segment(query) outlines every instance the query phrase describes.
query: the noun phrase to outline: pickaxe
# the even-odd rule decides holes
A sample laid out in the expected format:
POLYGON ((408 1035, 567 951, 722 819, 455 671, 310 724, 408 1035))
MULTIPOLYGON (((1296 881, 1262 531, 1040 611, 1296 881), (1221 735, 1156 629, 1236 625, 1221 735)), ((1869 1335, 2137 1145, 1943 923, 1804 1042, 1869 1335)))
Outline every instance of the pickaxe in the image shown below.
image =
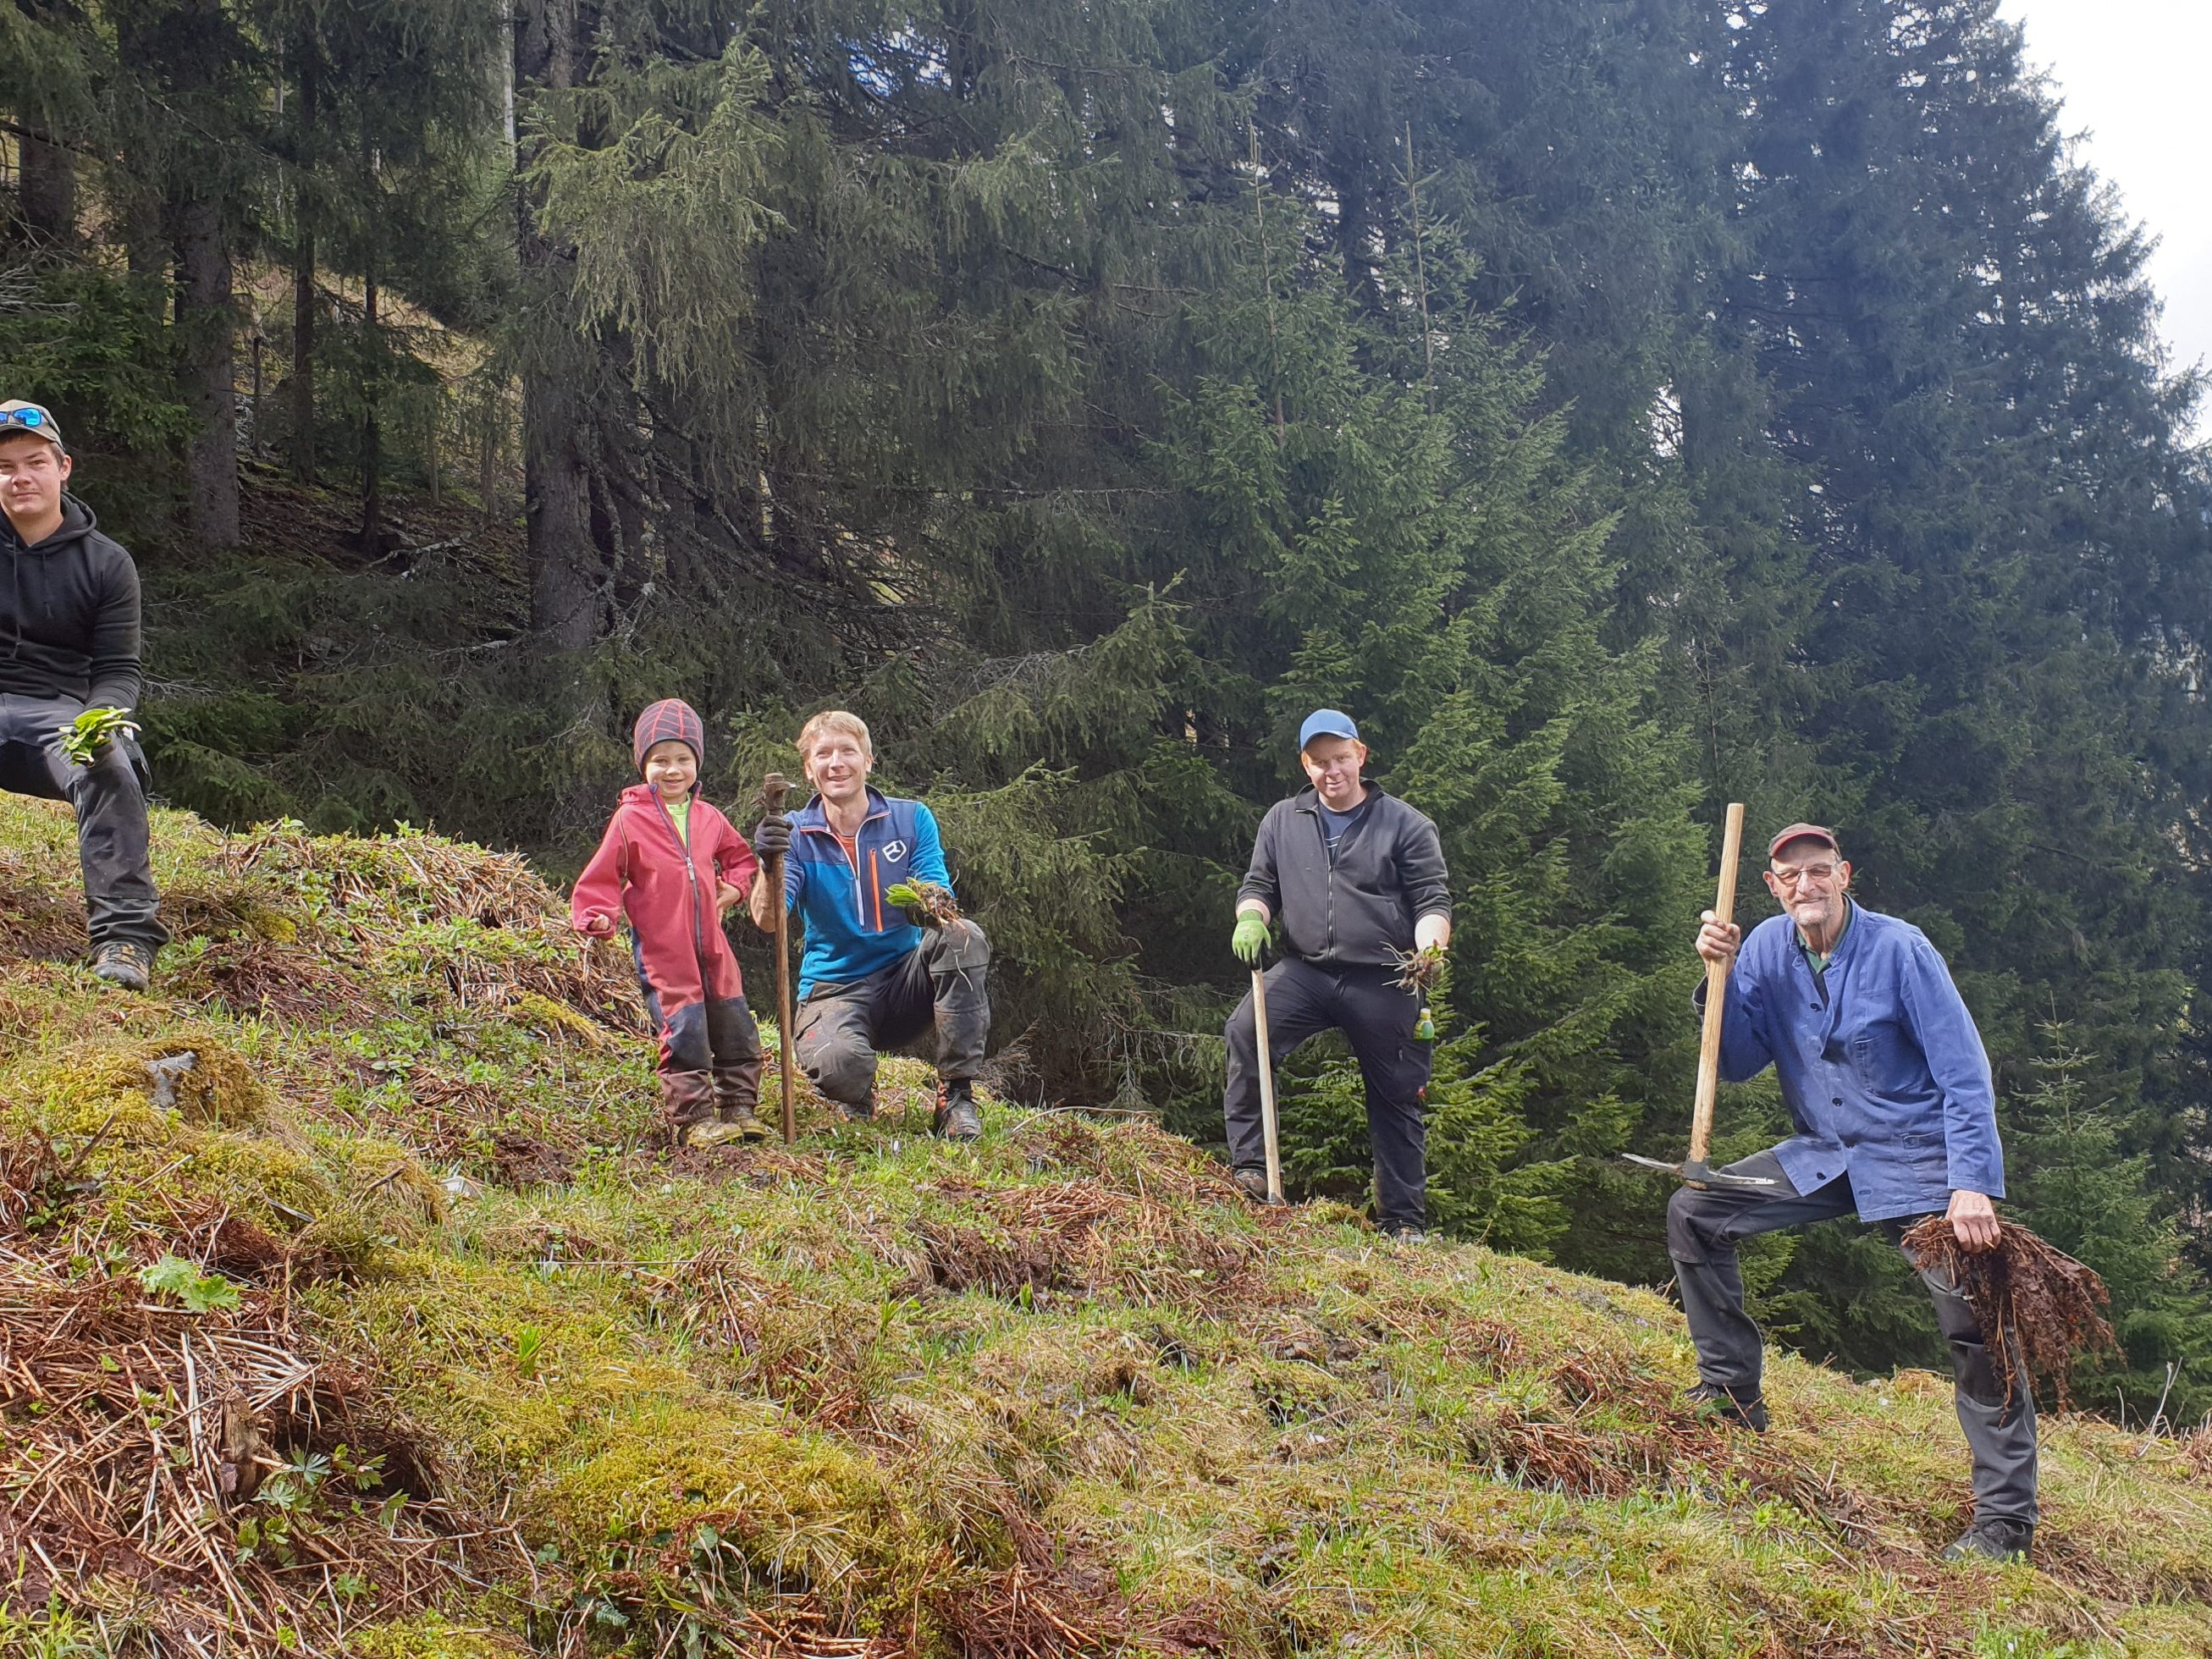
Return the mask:
MULTIPOLYGON (((1628 1163, 1673 1175, 1692 1187, 1769 1188, 1777 1185, 1772 1179, 1735 1175, 1711 1169, 1708 1158, 1719 1077, 1719 1054, 1730 963, 1708 962, 1700 1049, 1688 1158, 1681 1164, 1670 1164, 1631 1153, 1622 1155, 1628 1163)), ((1732 921, 1744 812, 1742 803, 1732 803, 1727 807, 1717 892, 1712 915, 1723 925, 1732 921)))

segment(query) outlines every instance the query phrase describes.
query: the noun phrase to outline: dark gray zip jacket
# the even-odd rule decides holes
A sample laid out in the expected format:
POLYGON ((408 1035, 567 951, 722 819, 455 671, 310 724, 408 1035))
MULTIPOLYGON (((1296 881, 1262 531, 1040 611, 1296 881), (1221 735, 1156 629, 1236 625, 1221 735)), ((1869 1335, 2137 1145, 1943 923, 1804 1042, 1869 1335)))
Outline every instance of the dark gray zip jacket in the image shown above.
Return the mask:
POLYGON ((1238 900, 1260 899, 1279 924, 1288 954, 1323 966, 1391 966, 1394 951, 1413 950, 1415 922, 1424 915, 1452 914, 1447 873, 1436 825, 1418 810, 1369 783, 1366 810, 1346 834, 1332 868, 1321 823, 1317 791, 1310 787, 1272 808, 1262 822, 1238 900))
POLYGON ((88 707, 137 708, 143 693, 140 586, 135 563, 122 547, 99 532, 93 513, 74 496, 64 495, 63 524, 52 534, 26 548, 3 514, 0 515, 0 553, 9 567, 0 584, 0 694, 75 699, 88 707))

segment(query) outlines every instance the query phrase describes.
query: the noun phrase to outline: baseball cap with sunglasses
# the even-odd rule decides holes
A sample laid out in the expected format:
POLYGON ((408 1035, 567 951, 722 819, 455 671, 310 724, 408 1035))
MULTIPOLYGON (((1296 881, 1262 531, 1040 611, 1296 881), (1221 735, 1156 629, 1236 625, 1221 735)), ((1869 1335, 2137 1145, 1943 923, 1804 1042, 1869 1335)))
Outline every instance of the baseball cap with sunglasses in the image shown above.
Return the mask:
POLYGON ((26 430, 51 442, 58 452, 67 454, 60 428, 52 412, 41 405, 20 399, 12 399, 0 404, 0 437, 16 430, 26 430))

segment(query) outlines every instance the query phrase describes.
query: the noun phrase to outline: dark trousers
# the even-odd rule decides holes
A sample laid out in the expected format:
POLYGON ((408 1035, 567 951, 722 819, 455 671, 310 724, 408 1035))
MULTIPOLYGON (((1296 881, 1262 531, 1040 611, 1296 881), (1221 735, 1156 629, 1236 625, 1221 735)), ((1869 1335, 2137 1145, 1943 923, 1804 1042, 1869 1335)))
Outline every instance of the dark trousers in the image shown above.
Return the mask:
MULTIPOLYGON (((1798 1194, 1771 1150, 1729 1166, 1729 1172, 1771 1179, 1771 1188, 1679 1188, 1668 1204, 1668 1241, 1702 1380, 1747 1402, 1760 1396, 1763 1352, 1760 1331, 1747 1312, 1735 1243, 1755 1234, 1853 1214, 1856 1203, 1847 1176, 1808 1194, 1798 1194)), ((2036 1424, 2033 1396, 2019 1372, 2009 1397, 1968 1302, 1946 1274, 1932 1270, 1920 1272, 1954 1364, 1956 1411, 1972 1455, 1976 1517, 2034 1523, 2038 1518, 2036 1424)), ((1876 1223, 1894 1244, 1918 1217, 1876 1223)))
POLYGON ((934 1028, 937 1071, 944 1081, 974 1079, 982 1066, 991 1021, 985 977, 990 956, 988 940, 977 924, 965 919, 942 927, 924 929, 923 943, 901 960, 857 981, 816 986, 795 1013, 793 1044, 800 1067, 827 1098, 857 1108, 871 1103, 880 1051, 905 1047, 934 1028))
POLYGON ((70 803, 76 811, 90 940, 94 948, 109 941, 134 942, 158 950, 170 937, 158 918, 159 896, 150 874, 148 812, 140 754, 127 737, 111 738, 90 767, 74 764, 64 754, 58 729, 84 711, 76 700, 0 694, 0 790, 70 803))
MULTIPOLYGON (((1432 1047, 1413 1038, 1419 999, 1395 984, 1396 970, 1380 967, 1322 968, 1292 957, 1277 963, 1264 975, 1272 1062, 1277 1065, 1303 1042, 1327 1029, 1342 1030, 1354 1051, 1364 1078, 1379 1223, 1387 1230, 1425 1227, 1425 1092, 1431 1071, 1432 1047)), ((1256 1034, 1251 994, 1248 992, 1224 1028, 1227 1054, 1224 1121, 1232 1166, 1241 1170, 1266 1167, 1256 1034)))

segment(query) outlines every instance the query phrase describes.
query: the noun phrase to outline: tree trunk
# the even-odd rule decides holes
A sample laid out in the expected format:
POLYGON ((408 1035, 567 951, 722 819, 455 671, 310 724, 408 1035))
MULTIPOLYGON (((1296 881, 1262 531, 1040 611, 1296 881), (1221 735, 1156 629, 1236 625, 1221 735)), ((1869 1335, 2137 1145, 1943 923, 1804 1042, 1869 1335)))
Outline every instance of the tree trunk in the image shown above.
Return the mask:
POLYGON ((316 412, 313 381, 316 319, 313 234, 302 224, 298 233, 293 275, 294 322, 289 391, 291 402, 294 473, 301 483, 313 484, 316 474, 315 426, 316 412))
POLYGON ((300 52, 298 162, 302 178, 295 191, 296 241, 293 272, 294 318, 291 391, 295 475, 302 483, 312 484, 315 478, 315 403, 313 377, 316 329, 315 242, 308 179, 312 172, 309 161, 315 132, 318 91, 315 53, 311 43, 300 52))
POLYGON ((379 408, 382 388, 381 355, 383 343, 379 331, 379 291, 372 255, 364 268, 363 352, 366 363, 362 398, 362 515, 360 541, 364 550, 373 554, 383 552, 381 513, 381 465, 379 408))
POLYGON ((234 548, 240 541, 239 483, 237 471, 233 270, 218 202, 198 196, 175 206, 179 278, 176 305, 176 330, 181 356, 181 391, 197 428, 187 447, 189 531, 204 548, 234 548))
MULTIPOLYGON (((531 307, 543 329, 561 331, 565 337, 544 339, 524 372, 522 406, 527 562, 531 569, 532 629, 544 653, 557 657, 587 652, 600 638, 607 559, 593 534, 588 429, 592 421, 576 390, 588 374, 590 346, 568 336, 561 306, 548 301, 531 307)), ((564 91, 574 82, 577 24, 575 0, 522 0, 515 37, 516 79, 520 84, 564 91)), ((526 289, 549 294, 568 281, 564 262, 538 228, 533 203, 525 192, 518 207, 520 271, 526 289)), ((603 716, 596 694, 586 693, 587 719, 603 716)))
POLYGON ((73 246, 77 240, 76 160, 67 149, 26 137, 19 142, 19 207, 25 228, 33 242, 64 247, 73 246))
POLYGON ((535 374, 526 376, 523 398, 527 545, 532 576, 532 623, 544 651, 556 656, 587 652, 601 637, 606 574, 603 553, 592 533, 590 459, 585 451, 589 420, 575 399, 551 374, 535 374))

